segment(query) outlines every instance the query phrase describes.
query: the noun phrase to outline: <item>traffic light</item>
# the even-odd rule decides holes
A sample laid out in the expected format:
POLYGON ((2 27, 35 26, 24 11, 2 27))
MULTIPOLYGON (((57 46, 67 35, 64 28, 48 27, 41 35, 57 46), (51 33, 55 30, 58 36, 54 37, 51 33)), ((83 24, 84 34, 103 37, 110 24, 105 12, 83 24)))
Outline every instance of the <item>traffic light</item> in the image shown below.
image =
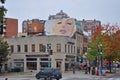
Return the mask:
POLYGON ((83 60, 83 57, 79 56, 77 58, 77 62, 81 62, 82 64, 83 60))
POLYGON ((48 67, 51 67, 51 62, 48 62, 48 67))
POLYGON ((98 45, 98 54, 102 54, 102 44, 100 42, 98 45))
POLYGON ((100 46, 98 49, 98 54, 102 54, 102 48, 100 46))

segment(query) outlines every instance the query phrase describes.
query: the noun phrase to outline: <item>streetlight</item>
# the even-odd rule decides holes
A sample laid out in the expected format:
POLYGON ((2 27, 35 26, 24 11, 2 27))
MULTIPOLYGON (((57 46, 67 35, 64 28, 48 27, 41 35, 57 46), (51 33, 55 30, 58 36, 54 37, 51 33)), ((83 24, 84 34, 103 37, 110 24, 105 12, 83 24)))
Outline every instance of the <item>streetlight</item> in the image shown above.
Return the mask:
POLYGON ((102 72, 102 45, 99 41, 98 46, 98 52, 99 56, 98 57, 99 67, 100 75, 104 74, 102 72))

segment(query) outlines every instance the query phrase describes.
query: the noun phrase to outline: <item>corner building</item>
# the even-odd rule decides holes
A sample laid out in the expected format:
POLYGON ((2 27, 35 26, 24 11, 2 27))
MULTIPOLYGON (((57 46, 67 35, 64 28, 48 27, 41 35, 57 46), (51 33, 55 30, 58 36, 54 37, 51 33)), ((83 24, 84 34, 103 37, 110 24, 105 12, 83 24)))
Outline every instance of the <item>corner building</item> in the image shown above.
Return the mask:
POLYGON ((71 69, 71 64, 76 61, 76 54, 77 56, 76 47, 76 40, 72 38, 64 36, 52 35, 54 36, 38 36, 28 37, 24 37, 8 38, 4 40, 7 41, 10 47, 10 52, 9 59, 7 65, 8 65, 8 69, 15 68, 20 68, 22 72, 23 71, 26 72, 33 71, 38 72, 41 68, 46 67, 58 68, 63 72, 71 69), (52 50, 52 54, 50 56, 49 51, 50 50, 52 50), (50 48, 48 50, 47 45, 50 44, 50 48))

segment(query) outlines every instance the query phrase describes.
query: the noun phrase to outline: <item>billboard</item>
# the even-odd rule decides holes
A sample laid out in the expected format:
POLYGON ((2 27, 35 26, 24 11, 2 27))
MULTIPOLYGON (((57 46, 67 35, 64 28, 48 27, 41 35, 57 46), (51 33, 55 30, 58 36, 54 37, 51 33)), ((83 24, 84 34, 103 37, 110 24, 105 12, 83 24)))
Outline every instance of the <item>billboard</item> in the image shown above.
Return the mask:
POLYGON ((61 19, 47 20, 45 23, 45 31, 46 35, 60 35, 72 37, 74 34, 76 30, 75 24, 75 20, 71 18, 64 18, 66 19, 61 19))

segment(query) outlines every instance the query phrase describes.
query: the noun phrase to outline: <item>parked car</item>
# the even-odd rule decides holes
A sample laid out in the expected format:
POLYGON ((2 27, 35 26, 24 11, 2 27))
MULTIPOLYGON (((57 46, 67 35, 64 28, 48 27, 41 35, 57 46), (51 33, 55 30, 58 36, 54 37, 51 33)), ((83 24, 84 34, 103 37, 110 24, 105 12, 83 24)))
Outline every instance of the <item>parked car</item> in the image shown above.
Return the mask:
POLYGON ((45 80, 50 79, 54 79, 58 80, 62 78, 62 74, 60 70, 55 68, 44 68, 40 70, 35 76, 37 79, 44 78, 45 80))

